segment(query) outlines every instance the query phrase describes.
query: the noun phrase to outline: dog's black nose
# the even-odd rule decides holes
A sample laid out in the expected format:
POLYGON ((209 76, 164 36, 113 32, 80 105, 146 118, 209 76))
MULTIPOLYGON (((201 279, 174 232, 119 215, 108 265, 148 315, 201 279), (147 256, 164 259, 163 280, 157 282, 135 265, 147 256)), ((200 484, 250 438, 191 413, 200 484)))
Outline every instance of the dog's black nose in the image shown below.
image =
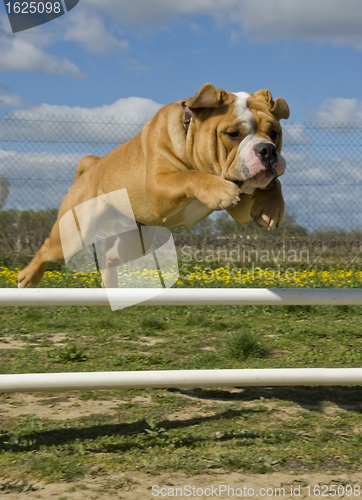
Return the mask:
POLYGON ((274 167, 278 160, 278 153, 275 145, 271 143, 260 143, 254 146, 254 150, 256 154, 260 159, 263 165, 270 168, 274 167))

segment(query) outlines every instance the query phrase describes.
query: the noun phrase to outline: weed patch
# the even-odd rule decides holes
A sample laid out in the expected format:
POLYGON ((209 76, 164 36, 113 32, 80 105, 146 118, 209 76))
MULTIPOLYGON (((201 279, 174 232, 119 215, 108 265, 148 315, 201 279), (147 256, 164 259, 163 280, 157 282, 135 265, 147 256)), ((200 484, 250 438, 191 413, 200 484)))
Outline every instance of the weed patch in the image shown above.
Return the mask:
POLYGON ((263 338, 252 332, 246 327, 242 327, 240 332, 231 334, 227 340, 226 347, 226 352, 229 358, 243 361, 249 358, 261 358, 266 357, 269 352, 268 346, 263 338))
POLYGON ((61 349, 54 353, 50 353, 49 356, 52 357, 53 361, 57 363, 79 362, 83 362, 88 359, 86 354, 82 350, 78 348, 74 345, 68 346, 61 349))

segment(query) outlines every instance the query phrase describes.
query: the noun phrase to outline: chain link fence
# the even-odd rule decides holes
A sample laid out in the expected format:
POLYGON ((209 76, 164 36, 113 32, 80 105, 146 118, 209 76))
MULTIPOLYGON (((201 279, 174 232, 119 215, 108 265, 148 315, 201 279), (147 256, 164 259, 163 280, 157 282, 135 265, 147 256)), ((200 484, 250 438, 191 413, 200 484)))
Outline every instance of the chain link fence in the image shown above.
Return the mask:
POLYGON ((74 179, 77 165, 81 158, 90 154, 103 156, 138 133, 144 124, 128 120, 111 117, 87 118, 62 115, 58 116, 40 116, 18 112, 11 114, 0 116, 0 177, 6 179, 9 183, 9 193, 2 209, 16 208, 20 210, 52 208, 58 208, 74 179))
POLYGON ((362 227, 362 198, 360 193, 362 184, 362 124, 319 124, 303 124, 285 125, 283 129, 284 133, 283 152, 287 162, 287 171, 281 180, 283 185, 287 208, 294 213, 299 224, 305 227, 310 231, 318 229, 337 233, 341 230, 350 231, 362 227))
MULTIPOLYGON (((90 154, 102 156, 137 134, 142 129, 143 123, 112 116, 92 118, 61 115, 45 116, 21 112, 0 115, 0 172, 3 210, 14 208, 21 210, 33 209, 58 208, 73 181, 79 159, 90 154)), ((362 227, 362 197, 360 193, 362 182, 362 124, 312 124, 284 124, 283 154, 287 161, 287 171, 281 179, 288 212, 294 215, 297 223, 314 232, 319 228, 333 232, 354 230, 362 227)))

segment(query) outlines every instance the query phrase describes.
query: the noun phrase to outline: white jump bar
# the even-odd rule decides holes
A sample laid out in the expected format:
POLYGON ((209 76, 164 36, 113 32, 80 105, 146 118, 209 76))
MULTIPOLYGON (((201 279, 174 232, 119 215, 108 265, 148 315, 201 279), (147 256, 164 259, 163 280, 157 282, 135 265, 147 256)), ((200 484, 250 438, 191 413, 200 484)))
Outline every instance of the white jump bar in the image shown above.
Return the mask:
POLYGON ((241 288, 237 289, 195 288, 180 288, 166 289, 150 299, 150 290, 139 288, 107 289, 95 288, 91 289, 81 288, 41 288, 31 289, 1 288, 0 293, 0 306, 108 306, 109 302, 107 293, 117 300, 117 304, 121 305, 123 299, 126 305, 131 299, 143 305, 151 306, 214 305, 362 305, 362 289, 287 289, 241 288))
POLYGON ((226 369, 204 370, 177 370, 113 372, 89 372, 22 374, 0 375, 0 393, 22 392, 85 390, 128 389, 173 388, 214 387, 279 386, 331 386, 342 385, 347 386, 362 385, 362 368, 293 368, 289 369, 226 369))

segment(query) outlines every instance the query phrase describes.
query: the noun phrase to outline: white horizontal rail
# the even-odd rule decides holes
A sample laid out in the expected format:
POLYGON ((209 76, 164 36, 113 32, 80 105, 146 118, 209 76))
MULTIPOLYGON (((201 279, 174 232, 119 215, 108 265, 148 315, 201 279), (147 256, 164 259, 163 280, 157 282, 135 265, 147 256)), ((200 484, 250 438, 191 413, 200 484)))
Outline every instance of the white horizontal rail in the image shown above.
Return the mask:
MULTIPOLYGON (((291 369, 257 369, 144 371, 122 372, 89 372, 0 375, 0 392, 26 392, 83 390, 209 387, 236 386, 242 387, 251 386, 362 385, 362 368, 293 368, 291 369)), ((121 305, 124 299, 125 304, 129 303, 130 297, 136 302, 151 306, 178 305, 362 305, 362 289, 166 289, 160 294, 149 299, 150 289, 80 289, 70 288, 64 289, 0 289, 0 306, 109 306, 109 294, 121 305)))
POLYGON ((212 305, 362 305, 362 289, 278 289, 250 288, 246 289, 184 288, 165 289, 159 294, 150 298, 150 289, 134 288, 112 289, 107 290, 99 288, 90 289, 80 288, 43 288, 31 289, 1 288, 0 293, 0 306, 109 306, 109 297, 121 307, 123 301, 126 306, 132 300, 143 305, 153 306, 212 305))
POLYGON ((293 368, 289 369, 231 369, 197 370, 128 371, 124 372, 89 372, 22 374, 0 375, 0 393, 22 392, 85 390, 124 389, 176 388, 207 387, 214 387, 279 386, 289 386, 342 385, 347 386, 362 385, 362 368, 293 368))

